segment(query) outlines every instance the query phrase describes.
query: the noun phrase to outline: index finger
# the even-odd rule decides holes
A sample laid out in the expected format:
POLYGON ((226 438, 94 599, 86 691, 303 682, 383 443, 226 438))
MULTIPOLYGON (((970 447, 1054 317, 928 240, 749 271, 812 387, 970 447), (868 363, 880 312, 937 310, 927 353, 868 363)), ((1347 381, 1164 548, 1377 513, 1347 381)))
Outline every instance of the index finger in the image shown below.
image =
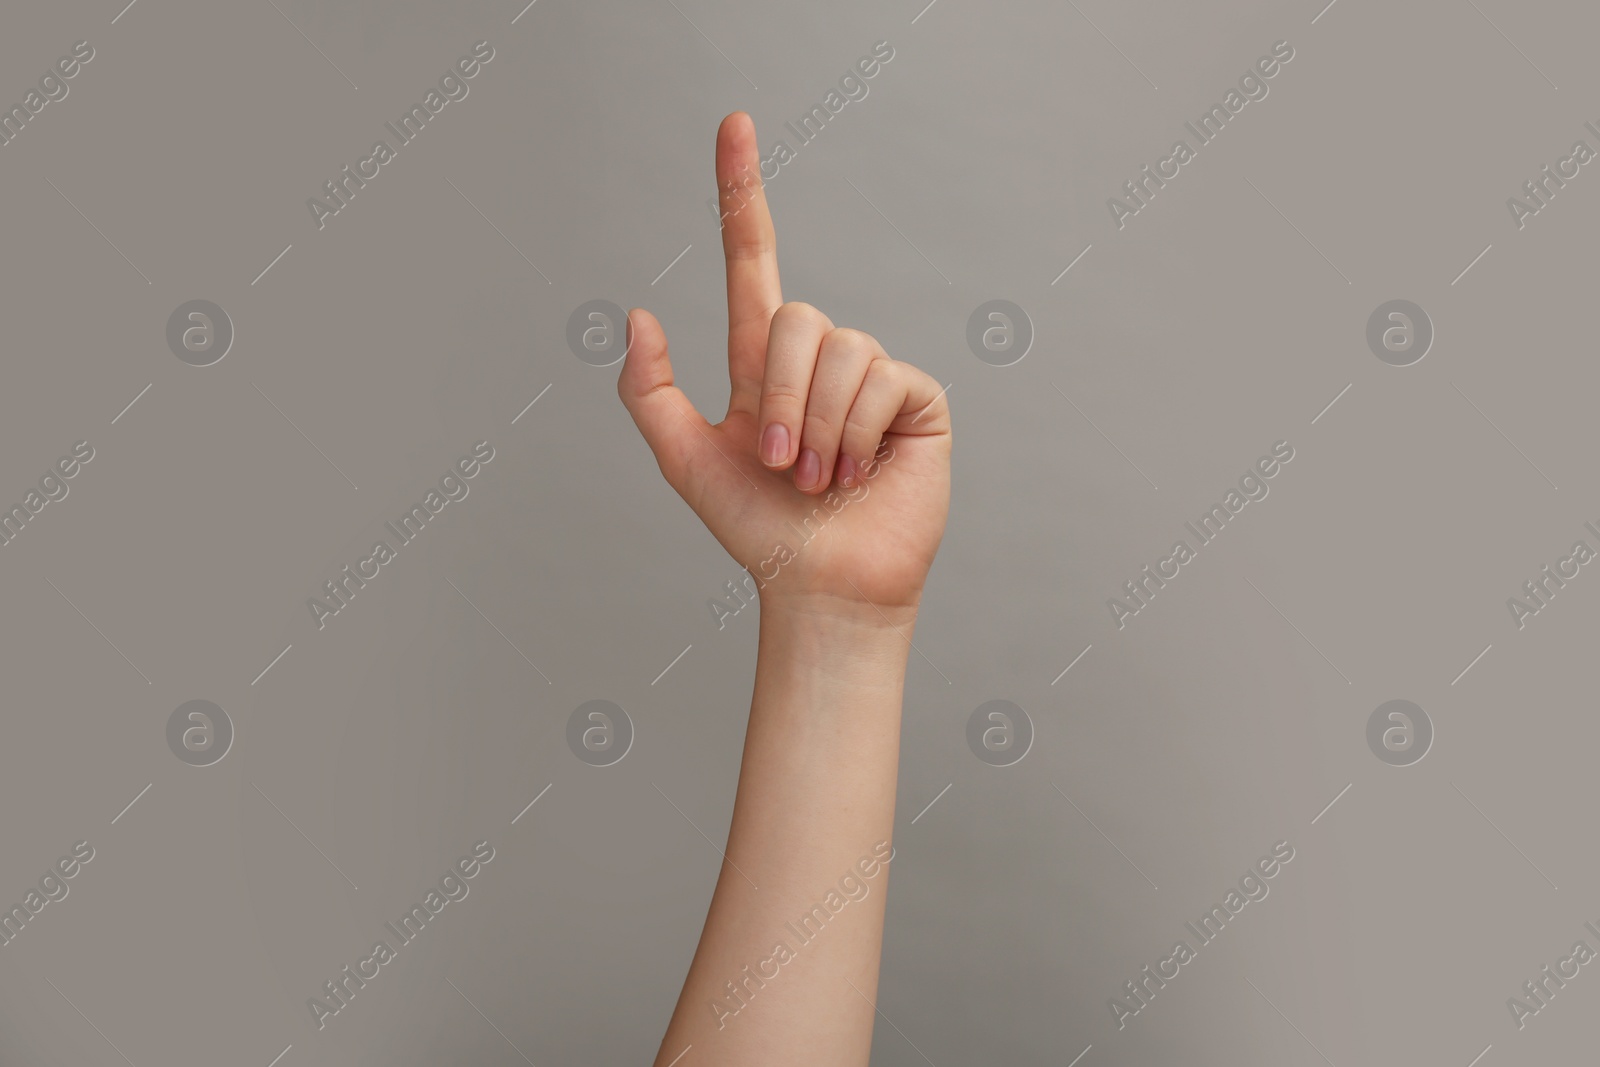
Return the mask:
POLYGON ((716 145, 716 171, 726 266, 731 375, 736 389, 747 382, 759 387, 765 348, 766 328, 782 300, 777 261, 775 232, 761 179, 759 153, 753 121, 744 111, 728 115, 719 128, 716 145))

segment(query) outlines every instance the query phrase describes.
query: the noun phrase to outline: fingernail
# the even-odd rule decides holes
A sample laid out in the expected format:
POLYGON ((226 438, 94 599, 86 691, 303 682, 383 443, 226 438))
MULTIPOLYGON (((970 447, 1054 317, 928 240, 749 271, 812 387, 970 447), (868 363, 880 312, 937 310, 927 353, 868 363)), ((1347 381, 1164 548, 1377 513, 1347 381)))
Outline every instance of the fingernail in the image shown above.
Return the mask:
POLYGON ((796 467, 795 484, 801 490, 810 490, 818 484, 821 478, 820 457, 813 449, 807 448, 802 450, 796 467))
POLYGON ((856 477, 856 466, 854 461, 848 454, 841 454, 838 461, 837 480, 841 487, 848 488, 854 485, 856 477))
POLYGON ((763 434, 761 444, 762 461, 769 466, 775 466, 782 463, 787 457, 789 446, 789 434, 786 426, 780 423, 773 423, 767 427, 763 434))

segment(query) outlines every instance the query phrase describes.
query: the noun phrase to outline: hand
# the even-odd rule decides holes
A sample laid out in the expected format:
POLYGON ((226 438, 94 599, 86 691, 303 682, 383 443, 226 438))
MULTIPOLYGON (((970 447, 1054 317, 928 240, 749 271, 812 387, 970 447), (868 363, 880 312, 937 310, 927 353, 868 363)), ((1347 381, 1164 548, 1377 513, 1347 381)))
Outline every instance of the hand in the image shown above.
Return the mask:
POLYGON ((803 303, 782 302, 774 230, 761 182, 753 121, 741 111, 725 118, 717 134, 716 157, 726 261, 731 395, 725 419, 712 426, 675 385, 663 328, 648 311, 630 311, 628 352, 617 390, 667 479, 732 556, 757 579, 764 604, 778 600, 813 610, 914 611, 942 535, 948 507, 951 428, 948 404, 936 380, 910 365, 892 360, 874 338, 857 330, 836 327, 820 310, 803 303))

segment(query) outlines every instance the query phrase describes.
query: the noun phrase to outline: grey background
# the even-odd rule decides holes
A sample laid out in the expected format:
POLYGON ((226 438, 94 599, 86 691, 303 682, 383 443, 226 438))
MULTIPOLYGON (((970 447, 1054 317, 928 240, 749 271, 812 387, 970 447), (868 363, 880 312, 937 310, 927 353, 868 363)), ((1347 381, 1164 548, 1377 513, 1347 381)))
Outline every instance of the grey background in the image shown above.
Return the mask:
POLYGON ((725 403, 723 290, 710 165, 716 121, 743 107, 767 148, 880 39, 896 57, 771 186, 786 289, 950 384, 957 429, 952 516, 910 657, 892 886, 873 1062, 1149 1064, 1550 1064, 1593 1055, 1599 980, 1583 972, 1519 1032, 1504 1003, 1600 920, 1594 827, 1592 663, 1600 584, 1586 569, 1520 632, 1504 603, 1600 519, 1593 425, 1592 241, 1600 198, 1588 169, 1519 232, 1504 203, 1600 120, 1592 6, 1495 0, 972 3, 535 2, 388 2, 74 2, 8 5, 0 18, 0 99, 14 103, 78 39, 97 55, 0 155, 5 351, 0 407, 0 497, 9 505, 79 439, 97 456, 0 556, 5 676, 0 895, 9 905, 79 839, 97 855, 0 956, 0 1061, 9 1064, 640 1064, 653 1056, 699 933, 731 807, 754 658, 754 611, 716 627, 706 603, 739 571, 663 483, 613 392, 616 370, 587 367, 565 348, 567 314, 591 298, 651 307, 668 329, 680 382, 708 415, 725 403), (319 1033, 305 1003, 482 838, 497 850, 472 887, 319 1033), (1120 632, 1105 604, 1280 439, 1296 451, 1270 488, 1120 632), (1280 839, 1297 851, 1270 889, 1120 1032, 1108 1002, 1280 839), (483 438, 496 459, 321 632, 304 603, 483 438), (1296 58, 1120 232, 1105 204, 1281 39, 1296 58), (481 39, 496 58, 320 232, 305 205, 481 39), (966 350, 967 314, 997 297, 1025 308, 1038 336, 1022 363, 995 369, 966 350), (190 699, 215 700, 234 722, 233 749, 213 767, 187 766, 166 748, 167 716, 190 699), (616 766, 587 767, 565 745, 571 710, 598 697, 627 709, 638 736, 616 766), (1426 308, 1437 336, 1420 364, 1387 367, 1365 345, 1367 315, 1392 298, 1426 308), (193 298, 226 308, 237 334, 225 360, 196 369, 167 350, 166 317, 193 298), (1419 703, 1437 733, 1423 762, 1391 768, 1366 748, 1366 718, 1391 698, 1419 703), (1018 702, 1037 730, 1027 758, 996 769, 967 750, 967 716, 992 698, 1018 702))

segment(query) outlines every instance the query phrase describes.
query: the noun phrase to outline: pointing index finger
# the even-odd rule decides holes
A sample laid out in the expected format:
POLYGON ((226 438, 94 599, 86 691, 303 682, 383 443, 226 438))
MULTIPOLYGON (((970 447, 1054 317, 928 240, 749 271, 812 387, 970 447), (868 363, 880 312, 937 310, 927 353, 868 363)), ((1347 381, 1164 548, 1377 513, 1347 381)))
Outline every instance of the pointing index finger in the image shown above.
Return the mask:
POLYGON ((736 391, 747 383, 759 384, 764 358, 767 327, 774 312, 783 303, 777 263, 775 233, 761 178, 759 153, 753 121, 744 111, 728 115, 719 128, 716 145, 716 172, 726 267, 729 322, 730 372, 736 391))

